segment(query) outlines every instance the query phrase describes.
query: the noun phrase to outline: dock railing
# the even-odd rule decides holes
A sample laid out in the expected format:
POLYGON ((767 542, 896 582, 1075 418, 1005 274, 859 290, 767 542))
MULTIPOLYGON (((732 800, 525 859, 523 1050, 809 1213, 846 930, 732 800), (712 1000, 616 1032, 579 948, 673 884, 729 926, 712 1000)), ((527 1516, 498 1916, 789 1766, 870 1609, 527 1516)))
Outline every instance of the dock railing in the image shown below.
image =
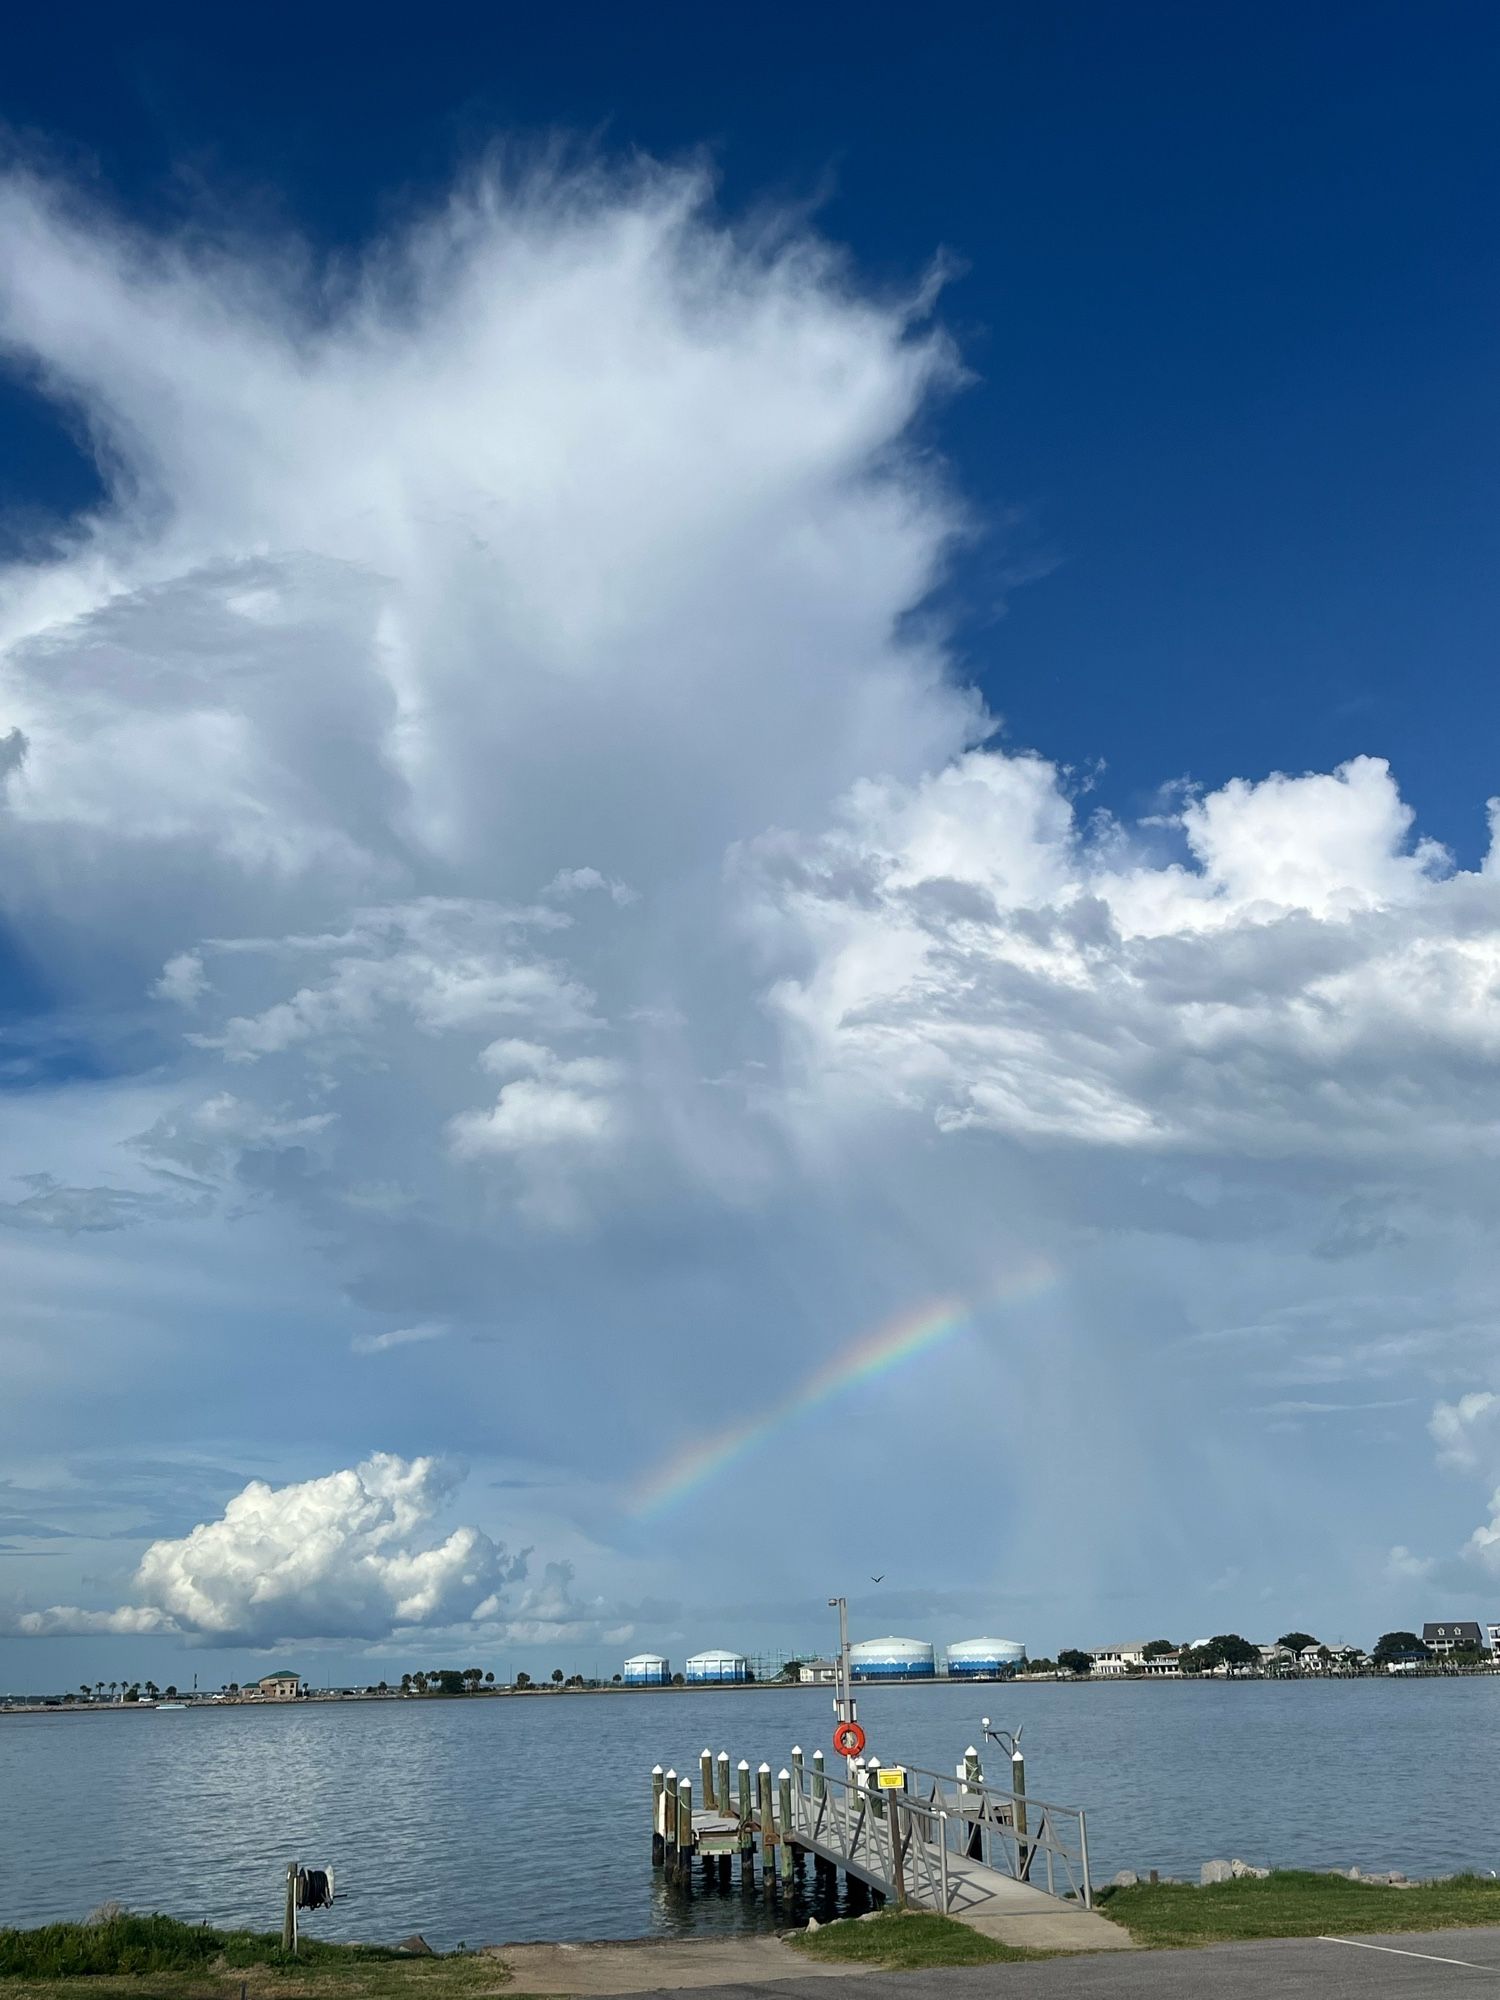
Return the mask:
POLYGON ((858 1873, 871 1877, 887 1893, 893 1893, 920 1906, 947 1914, 951 1905, 947 1813, 941 1805, 902 1791, 874 1791, 839 1774, 797 1770, 791 1784, 791 1833, 858 1873))
POLYGON ((991 1868, 1054 1894, 1070 1895, 1092 1910, 1092 1895, 1085 1810, 1005 1790, 970 1772, 947 1775, 907 1766, 908 1798, 939 1817, 947 1837, 956 1840, 961 1852, 991 1868))

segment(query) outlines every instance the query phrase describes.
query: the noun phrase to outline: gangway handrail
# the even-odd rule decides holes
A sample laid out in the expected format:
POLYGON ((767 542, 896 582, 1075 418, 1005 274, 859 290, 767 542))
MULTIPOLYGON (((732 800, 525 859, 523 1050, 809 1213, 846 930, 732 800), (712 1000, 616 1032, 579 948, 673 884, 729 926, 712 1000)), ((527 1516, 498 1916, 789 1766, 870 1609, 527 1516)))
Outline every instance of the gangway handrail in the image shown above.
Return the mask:
POLYGON ((930 1780, 926 1804, 942 1808, 951 1821, 979 1831, 980 1860, 1029 1883, 1038 1854, 1042 1857, 1048 1893, 1058 1894, 1057 1873, 1060 1864, 1069 1892, 1091 1910, 1093 1906, 1085 1809, 1010 1791, 985 1779, 982 1774, 966 1772, 951 1776, 916 1766, 906 1766, 907 1777, 930 1780), (1004 1843, 997 1858, 994 1843, 1004 1843))

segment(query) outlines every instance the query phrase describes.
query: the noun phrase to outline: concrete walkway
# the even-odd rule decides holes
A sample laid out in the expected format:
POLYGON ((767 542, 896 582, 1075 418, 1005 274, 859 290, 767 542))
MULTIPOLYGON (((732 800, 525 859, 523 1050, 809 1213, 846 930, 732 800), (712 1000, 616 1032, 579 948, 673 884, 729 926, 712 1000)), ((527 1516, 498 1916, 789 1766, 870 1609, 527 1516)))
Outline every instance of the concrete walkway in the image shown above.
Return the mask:
POLYGON ((486 1946, 483 1955, 503 1960, 512 1973, 511 1988, 518 1994, 605 1995, 763 1984, 791 1980, 812 1981, 866 1973, 867 1967, 814 1960, 770 1935, 715 1939, 650 1940, 589 1944, 529 1944, 486 1946))

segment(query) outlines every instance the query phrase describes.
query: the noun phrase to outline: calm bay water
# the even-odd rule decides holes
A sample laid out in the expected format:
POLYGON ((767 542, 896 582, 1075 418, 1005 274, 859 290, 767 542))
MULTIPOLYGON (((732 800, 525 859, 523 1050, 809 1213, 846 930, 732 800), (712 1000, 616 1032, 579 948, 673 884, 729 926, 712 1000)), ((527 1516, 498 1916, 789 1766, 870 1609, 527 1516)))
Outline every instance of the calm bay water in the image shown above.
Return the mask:
MULTIPOLYGON (((668 1894, 649 1866, 649 1769, 658 1760, 694 1777, 704 1744, 780 1769, 793 1743, 825 1743, 833 1724, 829 1691, 810 1689, 284 1707, 0 1717, 0 1925, 78 1917, 107 1898, 196 1920, 278 1926, 287 1859, 335 1867, 339 1901, 307 1922, 315 1935, 389 1942, 418 1929, 437 1947, 539 1938, 574 1940, 760 1929, 773 1921, 756 1897, 668 1894)), ((1213 1855, 1286 1865, 1396 1867, 1413 1874, 1500 1868, 1500 1816, 1487 1783, 1500 1758, 1500 1677, 1453 1680, 870 1688, 859 1699, 873 1755, 947 1770, 978 1735, 980 1714, 1024 1731, 1032 1794, 1087 1808, 1096 1881, 1125 1866, 1185 1874, 1213 1855)))

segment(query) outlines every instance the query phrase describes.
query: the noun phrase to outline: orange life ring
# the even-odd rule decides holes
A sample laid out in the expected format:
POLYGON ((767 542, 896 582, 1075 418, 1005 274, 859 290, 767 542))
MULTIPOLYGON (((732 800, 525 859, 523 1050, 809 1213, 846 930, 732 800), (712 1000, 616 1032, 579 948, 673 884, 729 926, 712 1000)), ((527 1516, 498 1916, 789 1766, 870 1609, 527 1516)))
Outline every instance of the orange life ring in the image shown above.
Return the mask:
POLYGON ((866 1740, 865 1732, 856 1721, 843 1721, 836 1727, 833 1738, 834 1749, 840 1754, 848 1758, 858 1757, 864 1751, 866 1740))

